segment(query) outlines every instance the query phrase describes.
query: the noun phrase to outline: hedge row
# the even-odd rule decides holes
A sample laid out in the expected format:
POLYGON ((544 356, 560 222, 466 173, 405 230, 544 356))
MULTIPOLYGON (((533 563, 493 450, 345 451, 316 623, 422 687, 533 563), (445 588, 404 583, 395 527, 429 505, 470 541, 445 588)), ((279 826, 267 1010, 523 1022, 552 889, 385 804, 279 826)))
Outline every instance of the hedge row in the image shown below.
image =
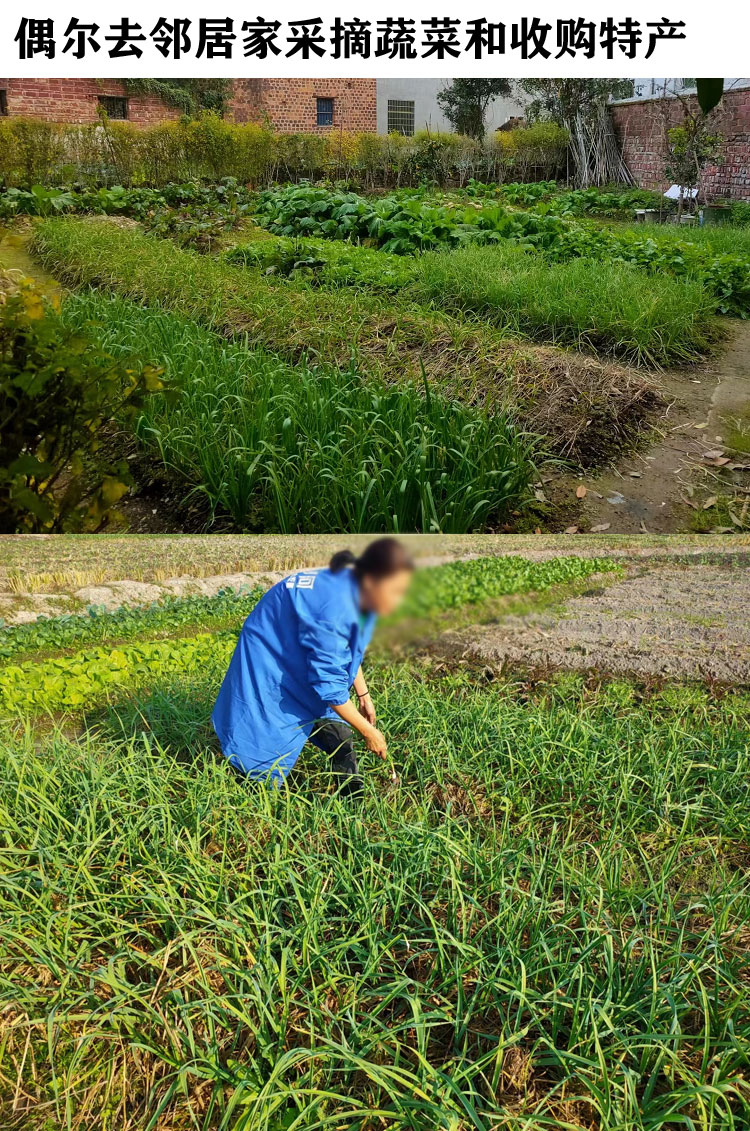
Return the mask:
POLYGON ((363 186, 413 184, 428 180, 443 184, 453 180, 465 185, 472 177, 496 181, 555 177, 564 159, 568 142, 567 132, 549 122, 490 136, 484 144, 458 134, 417 133, 414 137, 336 131, 323 136, 311 134, 278 134, 262 125, 230 123, 210 113, 199 118, 168 122, 142 129, 129 123, 107 121, 86 125, 66 125, 21 118, 0 119, 0 182, 12 186, 87 184, 161 185, 193 178, 217 179, 230 175, 253 185, 266 185, 278 180, 326 177, 353 181, 363 186))

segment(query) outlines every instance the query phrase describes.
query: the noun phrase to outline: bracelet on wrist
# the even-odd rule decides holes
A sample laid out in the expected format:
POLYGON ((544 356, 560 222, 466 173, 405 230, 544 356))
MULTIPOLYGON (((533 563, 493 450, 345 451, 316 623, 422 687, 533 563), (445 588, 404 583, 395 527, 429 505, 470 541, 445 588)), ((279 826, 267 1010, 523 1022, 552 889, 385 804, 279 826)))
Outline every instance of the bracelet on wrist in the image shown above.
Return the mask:
POLYGON ((359 700, 369 696, 369 691, 365 691, 364 693, 356 693, 359 700))

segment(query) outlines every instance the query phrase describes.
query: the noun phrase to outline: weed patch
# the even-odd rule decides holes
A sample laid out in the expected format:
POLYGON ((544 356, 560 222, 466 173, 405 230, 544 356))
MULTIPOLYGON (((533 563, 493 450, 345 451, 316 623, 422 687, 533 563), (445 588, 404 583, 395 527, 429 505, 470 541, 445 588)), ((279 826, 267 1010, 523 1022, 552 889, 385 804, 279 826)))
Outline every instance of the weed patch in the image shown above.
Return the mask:
POLYGON ((417 262, 416 295, 448 311, 475 313, 513 332, 563 344, 590 347, 632 363, 662 364, 693 360, 708 349, 712 309, 700 284, 663 277, 648 280, 633 266, 579 259, 566 263, 548 263, 512 244, 423 255, 417 262))

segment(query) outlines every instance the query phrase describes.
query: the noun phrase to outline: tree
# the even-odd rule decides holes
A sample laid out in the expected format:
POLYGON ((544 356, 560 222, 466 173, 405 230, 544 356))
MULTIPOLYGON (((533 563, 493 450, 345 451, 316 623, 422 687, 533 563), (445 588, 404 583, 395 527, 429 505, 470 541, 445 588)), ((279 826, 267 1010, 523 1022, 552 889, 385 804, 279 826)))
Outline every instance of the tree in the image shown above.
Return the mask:
POLYGON ((528 120, 551 119, 569 131, 577 184, 584 187, 615 182, 633 183, 633 178, 622 158, 615 136, 608 105, 613 98, 627 97, 633 93, 633 80, 623 79, 530 79, 519 82, 520 89, 531 99, 525 108, 528 120))
POLYGON ((666 129, 667 157, 665 164, 665 177, 680 187, 678 217, 683 211, 685 189, 696 189, 700 186, 701 175, 705 166, 718 160, 720 155, 721 135, 709 132, 709 115, 700 106, 696 108, 687 98, 678 96, 683 112, 682 124, 666 129))
POLYGON ((437 101, 455 131, 482 141, 485 134, 485 122, 487 111, 491 103, 498 97, 511 95, 512 87, 510 80, 504 78, 490 79, 462 79, 452 80, 437 96, 437 101))

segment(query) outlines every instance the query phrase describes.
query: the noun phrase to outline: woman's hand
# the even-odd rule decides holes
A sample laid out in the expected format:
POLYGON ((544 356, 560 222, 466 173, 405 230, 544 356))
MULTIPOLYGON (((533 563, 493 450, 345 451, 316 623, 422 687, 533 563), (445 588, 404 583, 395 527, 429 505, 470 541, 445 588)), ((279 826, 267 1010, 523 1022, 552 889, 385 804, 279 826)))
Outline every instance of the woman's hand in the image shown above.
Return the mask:
POLYGON ((333 709, 344 722, 360 733, 368 749, 382 759, 385 760, 387 756, 387 743, 384 735, 364 717, 364 712, 360 713, 349 698, 345 703, 336 705, 332 703, 333 709))
POLYGON ((375 727, 377 719, 376 713, 372 699, 369 692, 361 696, 358 696, 358 708, 360 713, 371 726, 375 727))
POLYGON ((383 760, 387 758, 387 744, 384 734, 373 726, 366 731, 363 735, 367 748, 373 753, 383 760))

